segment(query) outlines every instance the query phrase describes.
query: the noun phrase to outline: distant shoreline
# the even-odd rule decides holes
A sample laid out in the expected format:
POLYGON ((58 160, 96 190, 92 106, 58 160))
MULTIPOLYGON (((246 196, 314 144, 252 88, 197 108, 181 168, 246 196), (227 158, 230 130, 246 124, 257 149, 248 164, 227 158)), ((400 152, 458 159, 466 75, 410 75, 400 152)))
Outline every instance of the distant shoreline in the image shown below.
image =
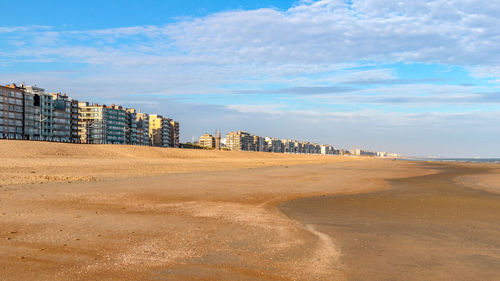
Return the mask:
POLYGON ((399 158, 398 160, 410 161, 414 161, 435 162, 444 162, 463 163, 500 163, 500 158, 428 158, 422 157, 424 158, 414 157, 410 157, 406 158, 399 158))

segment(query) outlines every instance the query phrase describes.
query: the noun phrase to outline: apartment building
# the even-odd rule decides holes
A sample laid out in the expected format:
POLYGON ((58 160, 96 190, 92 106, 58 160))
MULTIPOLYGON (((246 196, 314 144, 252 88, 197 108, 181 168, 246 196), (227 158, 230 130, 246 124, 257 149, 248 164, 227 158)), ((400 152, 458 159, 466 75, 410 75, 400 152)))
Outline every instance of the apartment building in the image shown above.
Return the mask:
POLYGON ((377 156, 377 152, 370 151, 366 150, 358 149, 354 149, 350 151, 351 156, 352 155, 361 156, 377 156))
POLYGON ((151 142, 153 146, 168 147, 172 147, 171 142, 171 119, 165 118, 160 115, 149 115, 149 135, 151 142))
POLYGON ((136 116, 137 132, 137 139, 138 145, 151 145, 150 139, 149 136, 149 114, 137 112, 136 116))
POLYGON ((297 142, 290 140, 282 140, 282 148, 284 153, 295 153, 295 143, 297 142))
POLYGON ((324 155, 331 155, 335 154, 336 151, 333 146, 329 145, 321 145, 320 148, 320 153, 324 155))
POLYGON ((70 117, 71 123, 71 130, 70 128, 71 134, 71 142, 74 143, 80 143, 80 138, 78 133, 79 129, 78 125, 79 117, 79 113, 78 100, 71 99, 71 119, 70 117))
POLYGON ((15 89, 22 91, 23 99, 23 139, 30 140, 40 140, 40 110, 39 97, 32 93, 26 92, 25 90, 24 84, 17 85, 15 84, 5 86, 10 88, 15 89), (34 105, 36 101, 39 104, 34 105))
POLYGON ((26 86, 21 83, 21 88, 27 93, 34 95, 34 106, 39 108, 40 114, 38 119, 40 123, 40 140, 51 141, 53 140, 54 116, 54 102, 53 97, 49 94, 45 93, 45 89, 35 86, 26 86))
POLYGON ((148 114, 141 113, 132 108, 123 108, 117 105, 106 106, 73 100, 65 94, 57 93, 46 93, 45 89, 35 86, 13 85, 1 86, 0 99, 0 138, 82 143, 151 145, 150 135, 155 137, 156 145, 164 147, 179 147, 179 133, 180 129, 179 122, 157 115, 151 122, 148 114), (150 128, 150 121, 153 125, 154 133, 150 128))
POLYGON ((265 143, 265 139, 259 136, 253 136, 253 146, 255 151, 264 152, 266 149, 265 143))
POLYGON ((114 105, 109 106, 105 106, 106 124, 106 135, 107 143, 114 144, 126 144, 127 119, 126 115, 126 111, 120 106, 114 105))
POLYGON ((24 139, 29 140, 40 140, 40 134, 41 126, 40 119, 41 109, 39 103, 39 97, 32 93, 24 92, 24 139), (35 105, 35 101, 37 101, 37 105, 35 105))
POLYGON ((0 86, 0 138, 7 139, 24 139, 24 123, 23 125, 24 118, 23 114, 24 100, 24 91, 15 87, 15 85, 11 86, 0 86))
POLYGON ((180 143, 179 137, 180 131, 180 127, 179 122, 172 120, 170 121, 171 135, 171 147, 178 148, 180 143))
POLYGON ((294 153, 299 153, 297 154, 303 153, 303 146, 301 142, 297 141, 295 141, 294 144, 294 153))
POLYGON ((71 142, 72 138, 71 124, 72 110, 72 104, 71 100, 67 95, 59 93, 51 93, 48 95, 52 96, 53 104, 53 116, 52 139, 53 141, 62 142, 71 142))
POLYGON ((198 145, 205 148, 211 149, 215 148, 215 138, 211 135, 207 133, 203 134, 205 135, 199 137, 198 141, 198 145))
POLYGON ((110 106, 96 104, 92 104, 87 102, 78 102, 79 110, 78 133, 80 137, 80 141, 83 143, 102 144, 125 144, 126 142, 125 134, 126 128, 126 115, 125 110, 119 106, 114 105, 110 106))
POLYGON ((283 151, 283 146, 281 140, 274 138, 266 137, 265 139, 267 146, 266 151, 271 152, 278 153, 282 153, 283 151))
POLYGON ((127 108, 126 110, 125 108, 126 114, 126 130, 125 134, 126 142, 127 144, 136 145, 138 144, 138 140, 137 119, 137 112, 135 109, 131 108, 127 108))
POLYGON ((255 151, 253 135, 243 131, 233 131, 235 132, 231 132, 226 135, 226 147, 231 150, 244 151, 255 151))
POLYGON ((79 102, 78 105, 79 116, 78 125, 78 132, 79 138, 81 143, 96 144, 103 144, 107 143, 106 136, 106 120, 105 107, 97 104, 93 104, 86 102, 79 102))

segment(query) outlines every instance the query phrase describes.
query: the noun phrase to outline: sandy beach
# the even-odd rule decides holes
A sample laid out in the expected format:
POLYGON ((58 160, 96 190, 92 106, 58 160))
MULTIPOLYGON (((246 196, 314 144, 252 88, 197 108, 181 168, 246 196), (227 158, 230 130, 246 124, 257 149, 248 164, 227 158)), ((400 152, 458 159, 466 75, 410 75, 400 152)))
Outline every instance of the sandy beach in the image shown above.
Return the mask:
POLYGON ((489 280, 498 274, 500 255, 499 229, 500 195, 485 191, 481 188, 496 188, 499 165, 471 164, 430 164, 379 159, 241 152, 203 151, 124 146, 85 145, 8 141, 0 141, 0 269, 0 280, 432 280, 489 280))

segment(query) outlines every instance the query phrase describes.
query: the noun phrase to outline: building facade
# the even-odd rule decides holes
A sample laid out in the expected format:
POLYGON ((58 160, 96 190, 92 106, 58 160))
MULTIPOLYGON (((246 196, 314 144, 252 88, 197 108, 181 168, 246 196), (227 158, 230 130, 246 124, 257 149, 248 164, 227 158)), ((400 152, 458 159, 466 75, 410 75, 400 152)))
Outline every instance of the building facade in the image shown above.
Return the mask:
POLYGON ((80 143, 119 144, 144 145, 152 145, 151 137, 155 138, 154 143, 159 146, 166 147, 179 147, 180 122, 156 114, 151 121, 148 114, 141 113, 132 108, 126 108, 116 105, 109 106, 80 102, 60 93, 46 93, 44 89, 36 86, 29 86, 12 84, 0 87, 0 138, 80 143))
POLYGON ((93 104, 86 102, 79 102, 78 105, 79 113, 78 128, 78 132, 79 138, 81 143, 96 144, 103 144, 107 143, 106 136, 106 120, 105 107, 101 106, 97 104, 93 104))
POLYGON ((24 100, 24 91, 13 86, 0 86, 0 138, 5 139, 24 139, 24 118, 23 114, 24 100))
POLYGON ((260 152, 264 152, 266 149, 265 143, 265 139, 259 136, 253 136, 253 146, 254 150, 260 152))
POLYGON ((226 146, 229 150, 244 151, 255 151, 253 135, 243 131, 233 131, 235 132, 231 132, 226 135, 226 146))
POLYGON ((71 114, 72 108, 71 101, 69 97, 60 93, 51 93, 52 98, 53 102, 53 116, 52 139, 53 141, 62 142, 71 142, 72 138, 71 123, 72 112, 71 114))
POLYGON ((126 130, 126 112, 121 107, 113 105, 112 106, 108 106, 96 104, 92 104, 85 102, 81 102, 77 105, 79 106, 79 113, 78 130, 81 143, 102 144, 125 144, 126 142, 125 134, 126 130))
POLYGON ((153 146, 166 147, 173 147, 171 143, 171 119, 165 118, 160 115, 149 115, 149 135, 151 142, 153 146))
POLYGON ((207 133, 203 134, 205 135, 199 137, 198 141, 198 145, 205 148, 211 149, 215 148, 215 138, 211 135, 207 133))
POLYGON ((149 137, 149 114, 143 113, 138 112, 136 115, 137 133, 137 137, 138 145, 151 145, 151 141, 149 137))
POLYGON ((137 113, 135 109, 131 108, 127 108, 126 110, 125 108, 126 114, 126 132, 125 136, 126 140, 126 144, 135 145, 139 144, 138 143, 138 139, 137 122, 137 113))
POLYGON ((282 141, 276 138, 272 138, 266 137, 265 141, 267 146, 266 151, 268 152, 281 153, 282 151, 282 141))
POLYGON ((126 115, 126 111, 120 106, 114 105, 106 106, 104 111, 106 119, 106 137, 107 143, 112 144, 126 144, 127 119, 126 115))
POLYGON ((79 114, 78 101, 73 99, 71 99, 71 142, 74 143, 81 143, 80 138, 78 133, 79 129, 78 124, 79 118, 79 114))
POLYGON ((29 140, 40 140, 40 132, 41 128, 40 119, 40 106, 35 106, 35 97, 39 102, 39 97, 32 93, 24 92, 24 139, 29 140))
POLYGON ((179 122, 172 120, 170 120, 171 136, 171 147, 178 148, 180 145, 179 135, 180 131, 180 127, 179 122))
POLYGON ((40 129, 40 135, 39 139, 46 141, 52 141, 54 137, 53 133, 54 125, 54 101, 52 95, 45 93, 45 89, 35 86, 27 86, 21 85, 21 88, 27 93, 34 95, 34 106, 39 107, 40 113, 38 120, 40 129))

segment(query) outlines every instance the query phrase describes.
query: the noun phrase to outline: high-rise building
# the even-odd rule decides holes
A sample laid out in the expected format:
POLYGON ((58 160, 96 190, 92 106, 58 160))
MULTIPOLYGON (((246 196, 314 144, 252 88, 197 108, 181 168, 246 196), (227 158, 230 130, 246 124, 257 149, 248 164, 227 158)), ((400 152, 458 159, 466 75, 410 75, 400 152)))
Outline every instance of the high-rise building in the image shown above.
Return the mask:
POLYGON ((171 140, 171 147, 178 148, 180 143, 179 139, 179 135, 180 127, 179 122, 172 120, 171 119, 170 124, 171 132, 170 130, 171 140))
POLYGON ((95 104, 91 104, 86 102, 79 102, 79 133, 81 142, 85 143, 104 144, 126 144, 126 139, 125 134, 127 127, 126 111, 120 106, 113 105, 109 106, 95 104))
POLYGON ((271 152, 277 153, 281 153, 283 152, 281 139, 273 138, 266 137, 265 139, 267 146, 267 147, 266 151, 271 152))
POLYGON ((289 140, 282 140, 282 148, 284 153, 295 153, 295 141, 289 140))
POLYGON ((5 86, 7 87, 20 90, 23 92, 23 101, 24 99, 23 108, 23 139, 30 140, 40 140, 40 112, 39 97, 33 93, 27 92, 23 84, 18 85, 14 84, 5 86), (38 105, 35 107, 35 101, 38 101, 38 105))
POLYGON ((136 115, 137 131, 137 136, 138 144, 141 145, 151 145, 151 144, 149 136, 149 114, 143 113, 138 112, 136 115))
POLYGON ((35 95, 31 93, 24 92, 24 139, 29 140, 40 140, 40 106, 35 106, 35 95))
POLYGON ((97 104, 93 104, 86 102, 79 102, 78 105, 79 111, 78 132, 80 139, 80 143, 99 144, 103 144, 107 143, 106 138, 106 120, 105 107, 97 104))
POLYGON ((125 136, 127 129, 127 124, 126 111, 120 106, 116 105, 106 106, 106 117, 107 124, 106 122, 107 143, 114 144, 126 144, 126 136, 125 136))
POLYGON ((126 142, 127 144, 136 145, 138 144, 137 123, 137 113, 135 109, 131 108, 127 108, 126 111, 126 142))
POLYGON ((9 139, 23 139, 24 137, 23 111, 24 101, 24 91, 15 87, 15 85, 10 86, 0 86, 0 138, 9 139))
POLYGON ((149 145, 153 144, 164 147, 179 147, 179 122, 156 114, 150 121, 149 115, 138 112, 132 108, 126 108, 116 105, 106 106, 73 100, 65 94, 57 93, 45 93, 45 89, 35 86, 13 85, 1 86, 0 99, 0 138, 35 140, 80 143, 115 144, 149 145))
POLYGON ((255 151, 259 151, 261 152, 265 151, 265 139, 263 137, 257 136, 253 136, 253 147, 255 151))
POLYGON ((199 137, 198 141, 198 145, 202 147, 210 149, 215 148, 215 138, 211 135, 207 133, 203 134, 205 135, 199 137))
POLYGON ((80 143, 80 140, 78 132, 79 126, 78 128, 79 114, 78 101, 73 99, 71 99, 71 142, 74 143, 80 143))
POLYGON ((52 139, 53 141, 62 142, 71 142, 72 138, 71 124, 72 110, 71 99, 67 95, 59 93, 51 93, 52 98, 53 102, 53 118, 52 139))
POLYGON ((149 115, 149 136, 151 140, 153 146, 168 147, 173 147, 170 142, 171 138, 170 128, 171 130, 171 122, 170 124, 171 119, 165 118, 160 115, 149 115))
POLYGON ((235 150, 240 151, 238 150, 249 151, 255 151, 253 140, 254 140, 253 135, 243 131, 234 131, 236 132, 231 132, 226 135, 226 147, 231 150, 235 150))
POLYGON ((321 145, 320 148, 320 153, 324 155, 331 155, 335 154, 335 148, 334 150, 333 146, 329 145, 321 145))
POLYGON ((24 90, 25 94, 33 95, 34 105, 34 111, 37 112, 39 111, 39 115, 35 123, 35 127, 38 123, 40 134, 37 139, 43 140, 52 141, 54 136, 53 137, 54 117, 54 103, 52 95, 45 93, 45 90, 36 86, 26 86, 22 84, 18 87, 24 90))

